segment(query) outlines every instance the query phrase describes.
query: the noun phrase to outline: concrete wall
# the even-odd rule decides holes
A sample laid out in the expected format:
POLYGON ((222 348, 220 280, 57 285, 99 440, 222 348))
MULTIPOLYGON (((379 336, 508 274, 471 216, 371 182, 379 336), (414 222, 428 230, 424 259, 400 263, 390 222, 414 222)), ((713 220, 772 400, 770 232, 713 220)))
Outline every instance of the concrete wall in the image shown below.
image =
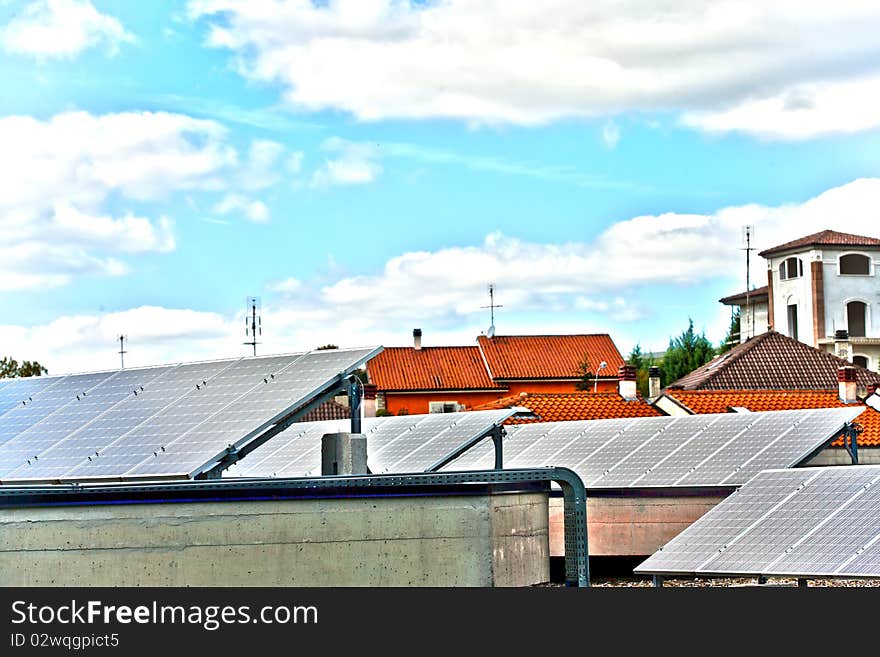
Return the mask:
POLYGON ((0 509, 0 586, 519 586, 549 581, 548 512, 546 492, 486 496, 414 497, 358 499, 174 503, 0 509))
MULTIPOLYGON (((842 447, 828 447, 811 460, 804 465, 807 467, 819 467, 835 465, 851 465, 851 458, 848 452, 842 447)), ((880 447, 871 446, 867 447, 859 446, 859 464, 866 465, 876 465, 880 464, 880 447)))
MULTIPOLYGON (((601 497, 591 496, 589 490, 587 495, 588 543, 590 556, 639 556, 652 554, 725 498, 725 495, 666 497, 601 497)), ((562 498, 550 498, 550 556, 564 556, 564 515, 562 498)))

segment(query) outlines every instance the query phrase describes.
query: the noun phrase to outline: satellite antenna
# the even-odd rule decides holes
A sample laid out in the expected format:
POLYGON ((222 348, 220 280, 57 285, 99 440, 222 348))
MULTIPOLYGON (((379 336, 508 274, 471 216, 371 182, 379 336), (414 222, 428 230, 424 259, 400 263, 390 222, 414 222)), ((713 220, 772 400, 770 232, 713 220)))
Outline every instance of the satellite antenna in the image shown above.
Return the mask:
POLYGON ((494 317, 494 312, 495 308, 500 308, 504 305, 496 304, 494 302, 494 283, 490 283, 488 288, 490 299, 490 306, 482 306, 483 309, 488 308, 490 309, 491 324, 486 335, 490 338, 494 337, 495 332, 494 317))
POLYGON ((117 339, 118 339, 120 345, 120 349, 118 353, 120 354, 121 362, 121 368, 119 369, 124 369, 124 354, 128 352, 124 348, 124 343, 128 338, 128 336, 120 334, 117 339))
POLYGON ((251 339, 242 344, 253 346, 253 355, 256 356, 256 345, 259 344, 257 338, 261 336, 261 316, 257 313, 261 306, 260 297, 250 296, 246 298, 246 310, 245 319, 246 337, 250 337, 251 339))
MULTIPOLYGON (((754 321, 754 310, 751 306, 750 299, 751 286, 750 277, 750 260, 751 252, 757 249, 751 246, 754 235, 754 225, 744 225, 742 231, 742 238, 744 246, 740 249, 746 252, 746 322, 748 322, 750 327, 747 333, 748 338, 754 337, 755 332, 754 321)), ((743 327, 743 319, 741 314, 740 321, 740 332, 742 335, 743 327)))

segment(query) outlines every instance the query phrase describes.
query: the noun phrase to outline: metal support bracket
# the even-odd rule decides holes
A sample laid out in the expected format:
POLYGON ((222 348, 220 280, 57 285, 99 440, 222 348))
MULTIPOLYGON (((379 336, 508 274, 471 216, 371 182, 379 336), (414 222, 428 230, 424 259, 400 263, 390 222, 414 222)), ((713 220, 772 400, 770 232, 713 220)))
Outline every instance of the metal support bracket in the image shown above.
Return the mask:
POLYGON ((858 465, 859 461, 858 448, 858 435, 864 431, 863 427, 857 423, 846 423, 843 436, 844 446, 850 456, 852 465, 858 465))

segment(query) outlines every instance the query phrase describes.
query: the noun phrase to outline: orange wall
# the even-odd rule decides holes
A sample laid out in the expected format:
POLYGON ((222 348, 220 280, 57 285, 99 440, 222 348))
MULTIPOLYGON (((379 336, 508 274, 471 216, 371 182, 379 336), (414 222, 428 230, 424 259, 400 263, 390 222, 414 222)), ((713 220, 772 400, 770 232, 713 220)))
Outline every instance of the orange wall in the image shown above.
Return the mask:
MULTIPOLYGON (((407 410, 410 415, 429 413, 429 401, 454 401, 470 408, 499 399, 524 392, 531 393, 543 393, 576 392, 574 382, 537 382, 518 382, 510 384, 510 388, 493 392, 455 392, 449 393, 442 391, 423 393, 399 393, 389 392, 385 393, 386 401, 386 408, 391 414, 396 415, 403 409, 407 410)), ((617 390, 617 381, 599 381, 597 392, 613 392, 617 390)))
POLYGON ((406 409, 410 415, 429 413, 429 401, 453 401, 471 407, 493 401, 508 395, 507 390, 495 392, 455 392, 449 393, 441 391, 426 393, 397 393, 389 392, 385 393, 386 399, 386 409, 396 416, 401 409, 406 409))
MULTIPOLYGON (((574 382, 547 382, 537 381, 535 382, 513 382, 509 383, 509 391, 505 395, 514 395, 522 392, 533 393, 559 393, 576 392, 577 389, 574 382)), ((597 392, 613 392, 617 390, 617 381, 598 381, 597 392)), ((592 392, 592 386, 589 391, 592 392)))

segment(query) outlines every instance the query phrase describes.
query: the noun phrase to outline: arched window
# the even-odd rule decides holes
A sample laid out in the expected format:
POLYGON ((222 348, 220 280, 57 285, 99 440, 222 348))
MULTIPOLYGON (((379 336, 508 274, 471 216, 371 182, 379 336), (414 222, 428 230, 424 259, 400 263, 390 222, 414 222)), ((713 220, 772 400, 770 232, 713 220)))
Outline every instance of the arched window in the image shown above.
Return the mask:
POLYGON ((846 304, 847 324, 847 329, 850 337, 866 337, 866 330, 867 306, 864 302, 858 301, 852 301, 846 304))
POLYGON ((857 366, 863 368, 868 369, 868 358, 865 356, 855 355, 852 359, 852 363, 857 366))
POLYGON ((839 273, 842 275, 861 275, 865 276, 870 275, 870 258, 862 254, 847 254, 840 257, 839 262, 839 273))
POLYGON ((791 257, 786 259, 780 264, 779 271, 780 280, 785 280, 797 278, 803 275, 803 263, 799 258, 791 257))

